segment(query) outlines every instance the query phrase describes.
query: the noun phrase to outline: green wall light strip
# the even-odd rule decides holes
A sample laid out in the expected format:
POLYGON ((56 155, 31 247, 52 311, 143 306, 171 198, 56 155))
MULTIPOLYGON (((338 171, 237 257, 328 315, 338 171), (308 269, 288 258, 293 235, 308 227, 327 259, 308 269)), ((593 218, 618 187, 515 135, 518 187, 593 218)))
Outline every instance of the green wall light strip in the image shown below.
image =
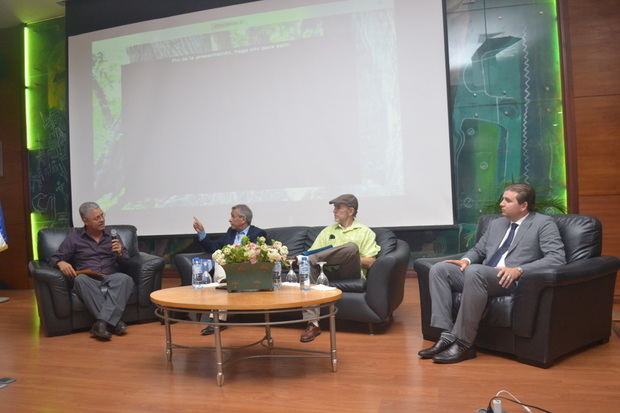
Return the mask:
POLYGON ((25 119, 26 141, 27 149, 32 150, 32 139, 31 132, 32 134, 31 115, 32 111, 31 105, 32 101, 31 97, 30 80, 30 61, 29 57, 30 51, 30 30, 28 26, 24 26, 24 31, 23 35, 24 41, 24 78, 25 110, 25 119))
MULTIPOLYGON (((551 9, 553 19, 556 23, 552 29, 553 52, 555 69, 555 81, 560 92, 560 97, 562 104, 562 112, 558 114, 559 122, 557 122, 558 128, 558 133, 565 137, 564 122, 564 97, 562 85, 562 68, 560 36, 559 32, 558 9, 557 1, 553 1, 551 9)), ((562 169, 564 180, 563 201, 566 209, 568 212, 568 190, 566 184, 567 175, 566 154, 564 149, 561 152, 562 159, 557 162, 562 169)))
POLYGON ((32 212, 30 215, 30 219, 31 235, 33 251, 33 259, 38 261, 38 237, 37 239, 38 232, 41 228, 40 223, 39 225, 40 219, 40 215, 36 213, 32 212))
MULTIPOLYGON (((23 48, 24 52, 24 88, 25 120, 26 142, 27 149, 31 151, 33 146, 31 116, 32 110, 31 106, 32 102, 30 78, 30 74, 31 70, 30 65, 30 30, 27 24, 24 28, 23 38, 24 42, 23 48)), ((31 237, 32 243, 33 257, 36 261, 38 258, 38 249, 37 234, 39 229, 38 224, 38 214, 34 213, 30 213, 30 219, 31 237)))

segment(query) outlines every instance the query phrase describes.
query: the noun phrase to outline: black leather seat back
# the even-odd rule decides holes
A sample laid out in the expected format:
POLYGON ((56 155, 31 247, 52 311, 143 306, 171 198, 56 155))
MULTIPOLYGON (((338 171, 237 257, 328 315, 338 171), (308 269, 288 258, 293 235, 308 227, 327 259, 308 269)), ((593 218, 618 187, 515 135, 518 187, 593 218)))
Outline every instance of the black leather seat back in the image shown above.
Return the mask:
POLYGON ((372 228, 376 235, 376 243, 381 247, 381 251, 379 252, 378 257, 380 257, 392 252, 396 249, 397 241, 396 235, 390 230, 385 228, 372 228))
MULTIPOLYGON (((58 249, 60 245, 68 235, 75 228, 68 228, 49 228, 41 229, 38 234, 38 245, 39 261, 47 262, 58 249)), ((105 227, 109 229, 116 229, 123 244, 128 251, 130 257, 134 256, 138 254, 137 231, 135 227, 130 225, 112 225, 105 227)))
POLYGON ((602 243, 602 227, 600 222, 596 217, 585 215, 553 215, 553 218, 557 225, 564 243, 566 259, 568 263, 587 258, 595 257, 601 255, 602 243))
POLYGON ((475 240, 476 242, 480 240, 480 239, 487 229, 490 223, 490 222, 499 217, 502 215, 496 214, 492 215, 484 215, 479 218, 476 230, 476 236, 475 240))
POLYGON ((47 262, 56 251, 72 229, 64 227, 66 228, 51 228, 41 229, 38 233, 38 253, 40 261, 47 262))
POLYGON ((308 227, 300 226, 292 226, 290 227, 284 227, 270 228, 266 230, 269 239, 267 241, 269 244, 273 240, 279 241, 289 248, 289 255, 292 256, 299 254, 310 247, 307 234, 308 227))

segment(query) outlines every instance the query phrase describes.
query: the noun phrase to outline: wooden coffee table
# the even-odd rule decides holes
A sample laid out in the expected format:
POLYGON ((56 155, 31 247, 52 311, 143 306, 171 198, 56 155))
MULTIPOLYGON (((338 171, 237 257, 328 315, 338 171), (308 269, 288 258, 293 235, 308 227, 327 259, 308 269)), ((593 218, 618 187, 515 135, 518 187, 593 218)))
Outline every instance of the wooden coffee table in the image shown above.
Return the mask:
POLYGON ((342 294, 339 289, 300 291, 298 286, 283 285, 281 289, 271 291, 230 293, 225 290, 208 287, 198 290, 188 286, 164 289, 152 292, 150 298, 157 307, 156 315, 164 320, 166 337, 166 353, 168 361, 172 361, 172 348, 190 348, 214 350, 216 354, 217 370, 217 384, 222 387, 224 380, 223 367, 225 363, 244 359, 264 357, 322 357, 331 359, 331 368, 334 373, 337 368, 335 317, 337 310, 335 304, 342 294), (274 341, 271 334, 271 326, 307 322, 301 318, 287 319, 283 321, 272 321, 270 315, 280 313, 289 313, 293 311, 300 311, 304 307, 319 308, 328 307, 327 314, 320 315, 317 319, 329 318, 330 332, 330 351, 319 351, 274 347, 274 341), (172 343, 171 321, 195 323, 214 326, 215 347, 206 347, 188 346, 172 343), (265 335, 259 340, 244 346, 222 347, 220 326, 265 326, 265 335), (267 349, 267 354, 244 357, 224 361, 223 352, 245 348, 259 344, 267 349), (219 314, 223 311, 230 315, 247 314, 264 314, 264 321, 257 322, 229 321, 219 321, 219 314), (210 321, 195 321, 179 318, 176 313, 192 315, 195 320, 197 315, 210 321), (306 353, 304 354, 275 354, 275 350, 283 350, 289 353, 306 353), (210 312, 214 317, 209 320, 210 312), (175 314, 171 315, 172 310, 175 314))

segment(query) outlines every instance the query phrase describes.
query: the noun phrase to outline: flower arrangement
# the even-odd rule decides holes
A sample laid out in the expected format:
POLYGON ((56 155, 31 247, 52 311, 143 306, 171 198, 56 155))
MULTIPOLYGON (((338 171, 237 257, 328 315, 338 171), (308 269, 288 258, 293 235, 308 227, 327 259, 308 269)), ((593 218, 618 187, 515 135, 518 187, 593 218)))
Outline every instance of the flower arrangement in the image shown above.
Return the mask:
POLYGON ((272 245, 267 245, 265 237, 258 237, 255 243, 250 242, 249 237, 243 236, 240 244, 227 245, 222 248, 217 250, 212 254, 212 258, 219 264, 223 266, 227 264, 248 262, 252 264, 259 262, 282 262, 286 260, 288 253, 288 248, 279 241, 272 240, 272 245))

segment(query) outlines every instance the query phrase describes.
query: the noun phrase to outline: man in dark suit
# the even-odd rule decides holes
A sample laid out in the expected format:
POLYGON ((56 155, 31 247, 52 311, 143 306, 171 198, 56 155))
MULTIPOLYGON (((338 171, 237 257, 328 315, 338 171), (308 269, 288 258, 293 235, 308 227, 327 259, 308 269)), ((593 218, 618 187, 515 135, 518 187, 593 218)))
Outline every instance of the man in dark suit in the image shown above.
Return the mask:
POLYGON ((526 184, 514 184, 506 187, 500 205, 503 216, 492 221, 478 243, 459 260, 449 260, 433 265, 430 272, 430 290, 432 305, 431 325, 442 330, 441 338, 431 347, 417 352, 421 358, 432 358, 435 363, 446 364, 459 362, 476 356, 473 344, 477 335, 478 327, 489 297, 509 294, 515 286, 521 276, 546 268, 551 268, 565 263, 564 247, 557 227, 551 217, 533 212, 535 204, 535 193, 533 188, 526 184), (456 321, 452 321, 452 291, 462 291, 462 297, 456 321))
POLYGON ((206 252, 211 253, 218 249, 220 249, 226 245, 239 244, 243 236, 248 236, 251 242, 256 242, 256 239, 261 236, 267 238, 267 233, 262 229, 251 225, 252 219, 252 212, 248 206, 243 204, 232 206, 231 212, 231 216, 229 220, 230 226, 226 234, 214 241, 206 233, 203 224, 194 216, 193 227, 198 234, 198 242, 203 247, 206 252))
MULTIPOLYGON (((227 245, 240 244, 243 236, 248 236, 251 242, 256 242, 257 237, 265 237, 267 240, 267 233, 262 229, 251 225, 253 215, 251 210, 247 205, 241 204, 231 207, 231 215, 229 220, 230 226, 226 234, 214 241, 206 233, 203 225, 195 216, 193 226, 198 234, 198 241, 207 253, 211 253, 227 245)), ((216 266, 214 276, 214 281, 218 282, 225 277, 224 272, 221 267, 216 266)), ((208 326, 201 330, 201 335, 210 335, 214 333, 214 327, 208 326)), ((223 321, 226 321, 226 315, 223 311, 218 318, 223 321)), ((221 326, 220 330, 226 329, 226 326, 221 326)))

